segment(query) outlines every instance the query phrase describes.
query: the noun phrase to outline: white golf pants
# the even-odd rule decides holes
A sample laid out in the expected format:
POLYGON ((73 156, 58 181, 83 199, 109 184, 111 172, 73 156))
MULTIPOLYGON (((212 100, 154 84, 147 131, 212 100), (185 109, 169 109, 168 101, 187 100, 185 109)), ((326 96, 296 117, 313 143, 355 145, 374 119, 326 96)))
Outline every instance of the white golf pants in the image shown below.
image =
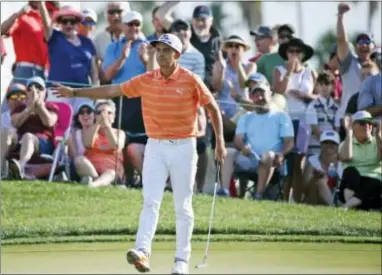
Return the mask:
POLYGON ((141 212, 139 226, 136 239, 136 248, 151 254, 151 245, 157 226, 160 207, 162 201, 167 178, 170 177, 174 197, 176 220, 176 249, 175 258, 189 262, 191 251, 191 240, 194 223, 194 215, 192 205, 193 188, 194 186, 198 155, 196 149, 196 139, 192 138, 173 140, 159 140, 150 138, 146 144, 142 175, 143 183, 143 208, 141 212))

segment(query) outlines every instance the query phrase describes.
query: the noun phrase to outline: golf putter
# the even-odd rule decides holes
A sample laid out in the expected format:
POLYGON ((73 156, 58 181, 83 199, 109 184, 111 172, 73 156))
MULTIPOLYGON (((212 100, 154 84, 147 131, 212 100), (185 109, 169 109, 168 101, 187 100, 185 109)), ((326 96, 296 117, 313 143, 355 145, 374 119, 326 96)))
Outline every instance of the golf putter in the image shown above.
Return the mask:
POLYGON ((210 239, 212 227, 213 215, 214 215, 215 203, 217 194, 217 190, 219 181, 220 168, 220 164, 221 163, 217 162, 216 169, 216 178, 214 188, 213 199, 211 207, 209 225, 208 231, 207 242, 206 247, 203 259, 201 264, 196 265, 195 268, 198 269, 203 268, 208 266, 207 261, 209 247, 210 243, 210 239))

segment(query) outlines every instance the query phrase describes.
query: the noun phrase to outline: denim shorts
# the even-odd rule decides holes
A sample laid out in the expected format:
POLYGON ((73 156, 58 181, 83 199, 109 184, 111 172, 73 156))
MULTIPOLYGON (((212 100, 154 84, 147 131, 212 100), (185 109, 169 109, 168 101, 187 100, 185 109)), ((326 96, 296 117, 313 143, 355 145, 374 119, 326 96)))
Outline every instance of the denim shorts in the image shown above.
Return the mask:
POLYGON ((54 150, 54 146, 52 141, 51 139, 47 139, 38 137, 39 143, 39 150, 40 154, 45 154, 52 155, 54 150))
POLYGON ((248 172, 257 172, 257 169, 259 165, 259 160, 253 157, 248 157, 241 154, 238 154, 235 160, 236 167, 239 171, 248 172))

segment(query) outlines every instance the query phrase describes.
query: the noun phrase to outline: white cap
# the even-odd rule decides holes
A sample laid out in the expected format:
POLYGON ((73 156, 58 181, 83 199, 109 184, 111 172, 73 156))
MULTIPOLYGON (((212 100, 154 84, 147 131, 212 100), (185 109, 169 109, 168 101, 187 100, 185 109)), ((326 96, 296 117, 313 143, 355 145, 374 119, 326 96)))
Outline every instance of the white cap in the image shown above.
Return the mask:
POLYGON ((353 122, 358 121, 365 121, 372 122, 373 120, 373 118, 369 112, 365 111, 360 111, 356 112, 356 113, 352 115, 352 120, 353 122))
POLYGON ((97 22, 97 16, 96 12, 92 9, 88 8, 82 10, 82 15, 83 13, 84 18, 91 18, 96 24, 97 22))
POLYGON ((159 39, 151 41, 150 43, 153 47, 154 46, 158 43, 162 43, 167 45, 179 53, 182 53, 183 45, 181 41, 176 35, 167 33, 160 36, 159 39))
POLYGON ((123 23, 129 23, 136 20, 137 22, 138 20, 141 24, 143 20, 142 14, 136 11, 127 11, 123 18, 123 23))
POLYGON ((337 132, 336 131, 328 130, 330 131, 325 131, 321 134, 320 139, 320 143, 326 141, 332 141, 336 143, 336 144, 340 144, 340 138, 337 132))
POLYGON ((252 93, 253 92, 258 89, 260 89, 267 93, 271 93, 270 86, 268 83, 260 83, 262 82, 258 83, 257 85, 253 86, 250 92, 252 93))

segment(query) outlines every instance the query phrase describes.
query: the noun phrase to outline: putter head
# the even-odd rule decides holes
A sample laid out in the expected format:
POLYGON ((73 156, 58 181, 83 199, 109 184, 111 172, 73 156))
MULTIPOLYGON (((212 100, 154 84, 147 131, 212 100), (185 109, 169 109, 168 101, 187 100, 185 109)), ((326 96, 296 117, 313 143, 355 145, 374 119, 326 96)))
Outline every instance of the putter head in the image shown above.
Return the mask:
POLYGON ((199 264, 194 267, 197 269, 199 269, 204 268, 208 266, 206 263, 201 263, 203 264, 199 264))

